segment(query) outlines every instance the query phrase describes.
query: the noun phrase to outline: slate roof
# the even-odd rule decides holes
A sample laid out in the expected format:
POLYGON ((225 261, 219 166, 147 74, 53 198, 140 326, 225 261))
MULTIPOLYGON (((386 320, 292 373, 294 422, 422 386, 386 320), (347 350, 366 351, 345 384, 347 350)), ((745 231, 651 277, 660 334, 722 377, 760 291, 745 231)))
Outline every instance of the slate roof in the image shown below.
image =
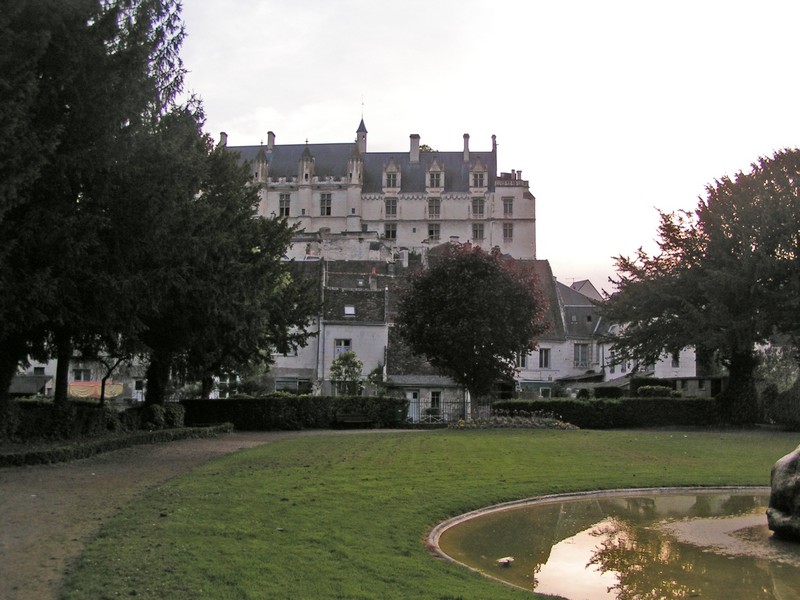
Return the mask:
MULTIPOLYGON (((496 175, 496 154, 491 151, 478 152, 470 150, 468 163, 463 161, 463 151, 451 152, 420 152, 418 163, 411 163, 410 151, 393 152, 367 152, 360 155, 363 161, 363 193, 382 193, 383 171, 392 159, 400 174, 400 193, 421 193, 426 191, 426 171, 435 161, 444 172, 444 192, 469 193, 471 184, 470 170, 479 158, 486 171, 488 191, 494 191, 496 175)), ((265 146, 229 146, 228 150, 238 152, 242 160, 253 163, 261 152, 267 161, 270 179, 279 177, 298 178, 299 164, 305 152, 314 158, 314 174, 321 179, 332 177, 336 179, 348 178, 349 172, 348 163, 354 152, 358 155, 356 143, 332 143, 327 144, 309 144, 275 145, 271 151, 265 146)))
POLYGON ((13 396, 24 396, 40 394, 44 394, 46 385, 52 378, 52 376, 46 375, 33 375, 22 374, 14 376, 9 388, 9 394, 13 396))

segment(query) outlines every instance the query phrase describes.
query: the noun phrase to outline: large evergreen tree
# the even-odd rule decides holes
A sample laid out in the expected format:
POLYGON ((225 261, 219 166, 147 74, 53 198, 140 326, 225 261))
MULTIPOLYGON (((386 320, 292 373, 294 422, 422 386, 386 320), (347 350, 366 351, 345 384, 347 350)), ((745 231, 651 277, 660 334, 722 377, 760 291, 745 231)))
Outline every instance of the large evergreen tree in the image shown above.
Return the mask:
POLYGON ((618 291, 603 306, 604 317, 624 325, 612 341, 619 356, 654 362, 664 352, 674 352, 693 345, 702 359, 716 358, 729 369, 729 383, 720 404, 727 419, 737 422, 750 422, 757 418, 754 373, 758 362, 754 346, 779 331, 797 336, 800 266, 800 151, 787 150, 759 160, 749 172, 722 179, 707 187, 707 197, 699 201, 696 212, 661 213, 658 243, 659 251, 652 256, 640 249, 635 257, 616 257, 618 291))
POLYGON ((425 356, 432 365, 468 389, 473 398, 489 394, 498 382, 510 379, 515 375, 517 355, 535 348, 535 337, 544 331, 543 318, 545 305, 533 271, 494 250, 488 254, 478 247, 452 244, 446 247, 445 255, 412 279, 408 288, 400 299, 396 323, 403 339, 415 353, 425 356))

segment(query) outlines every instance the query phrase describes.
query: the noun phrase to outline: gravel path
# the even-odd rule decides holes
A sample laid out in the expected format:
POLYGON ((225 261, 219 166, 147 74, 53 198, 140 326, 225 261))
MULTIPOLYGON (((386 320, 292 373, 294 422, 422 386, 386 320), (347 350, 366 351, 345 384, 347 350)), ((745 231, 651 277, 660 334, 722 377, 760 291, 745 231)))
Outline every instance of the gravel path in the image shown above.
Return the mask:
MULTIPOLYGON (((215 438, 195 439, 131 447, 68 463, 0 469, 0 598, 7 600, 37 600, 57 598, 63 576, 106 521, 142 493, 221 455, 287 438, 334 433, 330 431, 309 431, 305 432, 239 432, 221 435, 215 438)), ((337 435, 364 431, 336 431, 337 435)))

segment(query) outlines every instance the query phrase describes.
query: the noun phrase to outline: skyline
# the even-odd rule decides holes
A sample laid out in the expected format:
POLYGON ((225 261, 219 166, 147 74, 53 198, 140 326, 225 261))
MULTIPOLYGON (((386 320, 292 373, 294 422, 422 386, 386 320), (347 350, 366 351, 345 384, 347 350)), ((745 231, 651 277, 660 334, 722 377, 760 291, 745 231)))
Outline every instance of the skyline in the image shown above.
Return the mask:
POLYGON ((693 209, 705 186, 785 147, 796 147, 800 134, 796 105, 799 85, 793 77, 795 50, 793 24, 800 20, 800 6, 785 1, 677 3, 660 6, 626 1, 557 3, 499 1, 489 7, 476 1, 404 2, 402 9, 381 2, 301 0, 297 2, 228 0, 212 4, 184 0, 187 33, 182 54, 187 71, 186 88, 203 98, 207 131, 217 141, 221 130, 229 135, 229 145, 256 145, 272 130, 278 144, 342 142, 353 140, 362 114, 369 133, 369 151, 405 151, 412 132, 436 150, 459 151, 468 132, 473 150, 490 150, 492 134, 498 137, 498 171, 521 170, 537 200, 537 258, 549 260, 558 279, 565 283, 588 278, 600 289, 611 291, 612 255, 632 255, 640 245, 652 251, 658 223, 657 210, 693 209))

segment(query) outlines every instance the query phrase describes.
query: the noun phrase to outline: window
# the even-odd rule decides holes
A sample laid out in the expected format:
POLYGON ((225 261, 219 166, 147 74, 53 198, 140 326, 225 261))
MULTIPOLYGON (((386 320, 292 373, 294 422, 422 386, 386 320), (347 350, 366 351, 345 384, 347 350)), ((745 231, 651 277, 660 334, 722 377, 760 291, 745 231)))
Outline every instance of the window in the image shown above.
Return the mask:
POLYGON ((219 374, 218 393, 218 398, 224 399, 236 395, 237 391, 238 377, 234 374, 219 374))
POLYGON ((484 198, 472 198, 472 218, 482 219, 484 217, 485 209, 485 202, 484 198))
POLYGON ((539 348, 539 369, 550 369, 550 348, 539 348))
POLYGON ((386 173, 386 186, 384 187, 391 188, 397 188, 397 173, 391 172, 393 173, 386 173))
POLYGON ((472 224, 472 236, 473 240, 478 241, 482 241, 484 238, 484 224, 480 223, 481 224, 472 224))
POLYGON ((431 391, 431 408, 438 409, 441 407, 441 396, 442 392, 437 390, 435 391, 431 391))
POLYGON ((385 239, 392 240, 397 240, 397 223, 386 223, 384 226, 384 235, 385 239))
POLYGON ((356 312, 355 307, 354 305, 345 305, 344 308, 344 315, 347 316, 355 316, 356 312))
POLYGON ((484 187, 484 172, 475 172, 472 174, 473 180, 473 187, 480 188, 484 187))
POLYGON ((609 373, 614 374, 615 372, 616 367, 615 362, 615 355, 614 351, 610 351, 609 354, 609 373))
POLYGON ((440 225, 437 223, 429 223, 428 226, 428 238, 431 240, 440 240, 440 225))
POLYGON ((503 213, 504 217, 509 217, 513 216, 513 198, 505 197, 502 199, 503 203, 503 213))
POLYGON ((589 349, 588 344, 584 343, 575 343, 574 346, 574 367, 589 367, 589 349))
POLYGON ((503 223, 503 238, 504 242, 509 242, 513 241, 513 223, 503 223))
POLYGON ((441 188, 441 173, 437 172, 429 173, 429 187, 434 188, 441 188))
POLYGON ((36 375, 45 375, 45 367, 41 366, 37 367, 33 367, 33 374, 36 375))
POLYGON ((397 214, 397 198, 385 198, 385 214, 386 218, 396 218, 397 214))
POLYGON ((281 193, 279 199, 279 217, 289 217, 290 213, 290 194, 286 193, 281 193))
POLYGON ((680 366, 680 358, 678 353, 673 353, 672 356, 671 364, 672 368, 679 368, 680 366))
POLYGON ((332 209, 331 193, 322 193, 320 197, 320 216, 330 216, 332 213, 332 209))
POLYGON ((440 198, 430 198, 428 201, 428 219, 440 219, 441 203, 440 198))
POLYGON ((516 367, 520 369, 527 369, 527 352, 519 352, 516 356, 516 367))
POLYGON ((334 356, 335 358, 342 354, 348 352, 352 352, 352 346, 351 339, 335 339, 334 356))
POLYGON ((88 369, 73 369, 73 381, 91 381, 91 371, 88 369))
POLYGON ((540 391, 540 397, 543 398, 550 398, 551 396, 551 388, 541 388, 540 391))

